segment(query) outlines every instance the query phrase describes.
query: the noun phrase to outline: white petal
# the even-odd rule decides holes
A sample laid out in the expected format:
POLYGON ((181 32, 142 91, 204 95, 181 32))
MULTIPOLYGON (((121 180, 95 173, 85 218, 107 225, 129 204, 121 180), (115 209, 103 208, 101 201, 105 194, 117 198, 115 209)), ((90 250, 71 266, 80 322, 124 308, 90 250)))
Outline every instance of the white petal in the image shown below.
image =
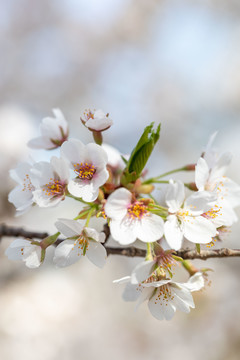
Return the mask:
POLYGON ((46 137, 38 137, 30 140, 27 144, 28 147, 34 149, 51 149, 57 146, 55 145, 54 145, 50 139, 51 138, 44 136, 46 137))
POLYGON ((86 183, 81 180, 77 178, 75 179, 70 181, 68 185, 68 189, 69 191, 73 196, 82 198, 83 200, 87 202, 91 202, 97 199, 99 191, 99 189, 93 189, 93 187, 91 183, 86 183))
POLYGON ((127 212, 127 208, 131 203, 132 196, 131 192, 124 188, 120 188, 112 193, 108 198, 105 207, 105 212, 108 217, 114 219, 121 219, 125 216, 127 212))
POLYGON ((224 175, 226 171, 228 166, 229 166, 232 159, 232 154, 228 152, 222 154, 214 166, 211 171, 211 178, 210 176, 211 181, 213 181, 218 178, 223 176, 224 175))
POLYGON ((109 173, 107 169, 105 168, 101 168, 100 170, 95 173, 91 181, 94 191, 97 191, 99 187, 103 185, 107 181, 109 177, 109 173))
POLYGON ((173 213, 177 212, 183 203, 185 196, 184 188, 184 184, 180 181, 175 181, 177 182, 170 181, 170 183, 167 188, 165 201, 169 208, 169 212, 172 213, 173 213))
POLYGON ((217 234, 217 231, 213 223, 209 220, 201 216, 196 216, 198 217, 186 217, 184 223, 184 236, 190 241, 196 243, 205 244, 211 242, 213 237, 217 234))
POLYGON ((71 163, 80 163, 85 161, 85 146, 80 140, 76 139, 71 139, 69 140, 64 142, 61 147, 61 155, 71 163))
POLYGON ((107 253, 105 248, 101 243, 94 241, 89 240, 88 248, 86 254, 89 260, 93 263, 100 268, 102 268, 105 264, 107 257, 107 253))
POLYGON ((27 247, 31 246, 31 243, 29 241, 21 239, 17 239, 13 241, 7 249, 6 248, 5 255, 11 260, 19 260, 23 259, 23 252, 25 252, 21 249, 24 249, 27 245, 27 247))
POLYGON ((55 225, 59 232, 63 233, 62 234, 68 238, 80 235, 81 234, 84 227, 84 224, 79 222, 79 221, 68 219, 58 219, 60 220, 56 222, 55 225))
POLYGON ((139 297, 141 295, 141 291, 138 290, 136 284, 127 283, 126 285, 122 296, 124 300, 129 302, 130 301, 136 301, 139 297))
POLYGON ((73 264, 79 260, 81 256, 81 253, 78 248, 78 244, 75 245, 74 241, 70 240, 64 240, 63 242, 58 245, 55 251, 53 262, 55 263, 57 267, 64 267, 73 264))
POLYGON ((132 243, 136 240, 136 236, 134 232, 134 226, 131 222, 127 222, 115 220, 111 220, 110 223, 110 228, 111 234, 114 240, 118 241, 119 243, 123 245, 127 245, 132 243))
POLYGON ((124 284, 125 283, 129 283, 131 279, 131 277, 130 276, 126 276, 124 277, 123 277, 119 279, 114 280, 113 283, 124 284))
POLYGON ((199 191, 192 194, 192 195, 187 198, 184 204, 184 210, 188 211, 189 215, 197 216, 200 215, 209 210, 214 206, 217 200, 217 195, 215 192, 203 191, 199 191))
POLYGON ((86 145, 86 159, 85 161, 92 163, 96 167, 102 167, 106 165, 108 159, 106 151, 99 145, 92 143, 90 143, 86 145))
POLYGON ((50 163, 43 161, 41 162, 35 163, 30 172, 30 177, 33 185, 38 188, 43 186, 49 183, 51 178, 54 178, 54 175, 52 167, 50 163))
POLYGON ((193 308, 195 307, 193 299, 190 291, 187 289, 181 286, 181 284, 175 283, 171 283, 171 292, 175 294, 174 297, 176 297, 176 296, 180 299, 187 305, 193 308))
POLYGON ((65 183, 67 183, 70 175, 69 172, 69 168, 67 162, 62 158, 58 158, 54 156, 51 159, 51 163, 55 177, 55 179, 60 180, 65 183))
POLYGON ((204 281, 203 274, 201 272, 197 272, 197 273, 190 277, 187 283, 181 285, 183 286, 192 292, 193 291, 197 291, 203 288, 204 286, 204 281))
POLYGON ((33 198, 32 191, 27 188, 23 191, 23 190, 22 186, 17 186, 9 193, 8 197, 8 201, 12 203, 16 208, 18 210, 26 209, 30 208, 33 202, 33 198))
POLYGON ((46 195, 45 191, 42 190, 44 189, 41 189, 33 191, 33 201, 40 207, 50 207, 58 205, 62 200, 65 197, 63 196, 56 196, 46 195))
POLYGON ((197 187, 200 191, 204 190, 206 184, 209 177, 209 168, 205 159, 201 157, 200 157, 195 168, 195 182, 197 187))
POLYGON ((148 307, 151 313, 155 318, 159 320, 163 320, 164 319, 169 320, 174 316, 175 312, 175 308, 172 304, 171 301, 165 302, 167 301, 163 301, 162 296, 160 299, 158 298, 159 290, 156 290, 156 291, 148 303, 148 307))
POLYGON ((41 247, 39 246, 35 246, 30 253, 26 256, 24 254, 24 259, 25 263, 28 268, 36 268, 40 266, 41 262, 40 263, 41 255, 41 247))
POLYGON ((175 250, 179 250, 180 249, 182 245, 183 233, 180 227, 177 217, 175 215, 171 215, 169 216, 168 216, 167 220, 164 225, 164 232, 165 238, 170 247, 175 250))
POLYGON ((88 237, 92 238, 93 239, 98 242, 104 242, 106 237, 105 233, 101 232, 100 233, 94 229, 93 228, 85 227, 84 230, 88 237))
POLYGON ((151 275, 154 270, 154 269, 156 262, 154 261, 144 261, 137 265, 132 272, 131 277, 131 282, 134 284, 138 284, 145 280, 151 275))
POLYGON ((164 224, 163 219, 159 216, 158 215, 149 213, 146 217, 145 215, 141 220, 136 219, 135 222, 134 230, 133 230, 136 235, 136 237, 140 240, 144 242, 153 242, 158 240, 162 237, 164 224))
POLYGON ((137 287, 137 289, 140 294, 140 297, 139 295, 137 303, 135 309, 136 311, 141 304, 152 296, 154 290, 150 287, 145 287, 141 288, 137 287))

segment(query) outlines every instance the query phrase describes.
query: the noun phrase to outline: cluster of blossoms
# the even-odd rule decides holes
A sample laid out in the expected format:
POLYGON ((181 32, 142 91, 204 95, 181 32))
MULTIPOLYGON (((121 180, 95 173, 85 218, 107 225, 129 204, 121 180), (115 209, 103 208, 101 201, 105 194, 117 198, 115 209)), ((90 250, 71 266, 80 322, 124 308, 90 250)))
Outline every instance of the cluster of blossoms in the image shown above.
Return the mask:
POLYGON ((54 109, 54 118, 49 117, 42 120, 40 127, 41 136, 30 141, 27 146, 36 149, 60 149, 60 158, 53 156, 49 161, 20 163, 15 170, 10 170, 10 175, 19 184, 9 193, 9 201, 15 205, 17 215, 22 214, 35 205, 46 207, 56 206, 68 196, 81 203, 80 211, 74 219, 55 219, 56 233, 40 241, 36 239, 17 239, 7 248, 6 254, 10 260, 23 260, 28 268, 38 268, 44 261, 45 255, 49 246, 55 246, 53 261, 57 267, 64 267, 74 263, 84 256, 99 268, 103 267, 107 258, 106 231, 100 232, 89 226, 90 219, 102 217, 105 221, 113 241, 125 247, 142 245, 146 250, 146 258, 133 271, 131 275, 116 281, 126 283, 123 298, 127 301, 137 301, 137 306, 147 299, 150 313, 157 319, 171 319, 177 309, 187 313, 195 306, 191 293, 204 287, 205 273, 177 255, 177 251, 183 248, 183 241, 193 243, 199 252, 201 243, 211 247, 216 239, 220 240, 222 235, 237 219, 234 209, 240 204, 240 187, 224 175, 232 156, 228 153, 219 154, 212 146, 216 133, 212 136, 204 152, 195 164, 188 165, 153 178, 146 178, 145 166, 159 138, 160 126, 155 131, 152 124, 146 128, 130 156, 123 156, 114 148, 106 144, 102 144, 102 132, 110 128, 113 122, 102 110, 87 110, 81 118, 81 122, 93 133, 94 143, 84 144, 78 139, 69 138, 68 124, 60 110, 54 109), (162 180, 165 176, 173 174, 178 171, 194 171, 194 182, 187 184, 175 179, 162 180), (181 264, 188 272, 190 276, 186 283, 173 282, 175 264, 181 264), (162 184, 165 194, 165 202, 159 203, 153 196, 154 184, 162 184), (65 239, 59 239, 63 235, 65 239))

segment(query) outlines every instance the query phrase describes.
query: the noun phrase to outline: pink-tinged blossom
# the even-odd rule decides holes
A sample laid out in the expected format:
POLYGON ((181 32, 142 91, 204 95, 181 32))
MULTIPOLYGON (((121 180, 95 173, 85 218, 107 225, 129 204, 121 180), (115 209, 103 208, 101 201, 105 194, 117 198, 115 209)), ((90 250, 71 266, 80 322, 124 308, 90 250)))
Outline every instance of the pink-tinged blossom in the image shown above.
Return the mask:
POLYGON ((57 205, 61 201, 65 199, 65 195, 67 190, 67 186, 69 179, 69 168, 67 163, 63 158, 51 157, 50 163, 46 162, 39 162, 34 164, 31 170, 31 180, 34 185, 35 189, 33 192, 33 197, 34 201, 41 207, 48 207, 57 205))
POLYGON ((102 232, 98 232, 92 228, 86 227, 81 223, 79 221, 67 219, 61 219, 55 223, 56 227, 67 239, 62 242, 57 246, 53 260, 57 267, 64 267, 73 264, 78 261, 81 257, 86 255, 87 257, 92 263, 101 268, 103 267, 106 261, 107 255, 105 247, 100 243, 105 241, 105 234, 102 232))
POLYGON ((15 239, 10 245, 7 249, 6 248, 5 255, 11 260, 19 260, 23 261, 28 268, 36 268, 40 266, 41 262, 41 248, 39 245, 33 244, 30 241, 22 239, 15 239))
POLYGON ((43 119, 40 125, 40 130, 41 136, 33 139, 28 142, 28 146, 33 149, 45 149, 49 150, 54 149, 62 145, 63 142, 67 140, 69 131, 68 124, 63 115, 60 109, 52 109, 53 113, 55 117, 47 117, 43 119))
MULTIPOLYGON (((198 272, 185 283, 181 283, 175 282, 169 279, 159 279, 155 274, 137 284, 136 277, 132 275, 115 281, 117 283, 127 283, 123 295, 123 299, 126 301, 137 301, 136 309, 144 301, 148 300, 148 307, 152 315, 159 320, 171 320, 177 310, 187 313, 189 313, 191 308, 196 308, 192 297, 191 292, 199 290, 204 287, 204 279, 201 272, 198 272)), ((138 279, 144 278, 147 274, 146 268, 148 271, 152 265, 150 261, 149 264, 144 266, 144 270, 139 268, 138 271, 138 279)))
POLYGON ((109 118, 109 114, 105 114, 100 108, 99 110, 95 110, 93 111, 89 110, 84 113, 84 117, 80 119, 86 127, 90 129, 88 130, 95 131, 104 131, 108 129, 113 123, 113 121, 109 118))
POLYGON ((106 153, 102 147, 96 144, 92 143, 85 145, 79 140, 75 139, 71 139, 63 144, 61 148, 61 153, 64 158, 69 162, 76 175, 76 178, 70 181, 68 187, 69 192, 74 196, 82 198, 84 201, 91 202, 95 200, 98 196, 99 191, 99 187, 103 185, 107 181, 109 174, 106 168, 107 163, 108 159, 106 153))
POLYGON ((172 249, 179 250, 182 245, 183 237, 192 242, 195 243, 205 244, 211 242, 212 239, 217 233, 216 227, 211 220, 203 216, 206 213, 211 211, 215 205, 216 201, 216 197, 214 194, 204 191, 196 192, 185 200, 184 184, 180 181, 175 182, 171 181, 166 192, 166 202, 169 214, 164 225, 164 232, 166 240, 172 249))
POLYGON ((144 200, 132 200, 132 193, 123 187, 115 191, 109 196, 105 205, 105 213, 110 219, 110 228, 113 239, 124 245, 130 244, 138 239, 144 242, 154 242, 161 238, 163 234, 163 221, 161 217, 150 212, 144 200))
POLYGON ((20 215, 24 213, 30 209, 33 203, 33 192, 35 188, 32 183, 30 177, 30 169, 32 168, 32 164, 25 162, 23 162, 18 164, 17 168, 10 170, 10 174, 11 178, 15 180, 18 184, 9 194, 8 199, 15 207, 17 212, 16 215, 20 215))

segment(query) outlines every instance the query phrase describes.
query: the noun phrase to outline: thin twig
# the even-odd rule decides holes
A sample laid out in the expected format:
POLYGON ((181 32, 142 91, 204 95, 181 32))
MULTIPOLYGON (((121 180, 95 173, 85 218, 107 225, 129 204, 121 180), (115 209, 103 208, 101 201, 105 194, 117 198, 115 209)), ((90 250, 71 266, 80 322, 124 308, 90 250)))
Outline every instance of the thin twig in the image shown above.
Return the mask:
MULTIPOLYGON (((183 259, 190 259, 188 260, 198 259, 205 260, 209 258, 237 257, 240 257, 240 249, 236 249, 220 248, 222 249, 208 250, 203 250, 199 253, 194 250, 180 250, 175 252, 176 256, 180 257, 183 259)), ((9 237, 21 237, 31 239, 39 239, 41 240, 50 235, 45 232, 28 231, 20 227, 17 228, 2 224, 0 226, 0 238, 4 236, 9 237)), ((105 223, 103 231, 106 235, 106 239, 104 245, 106 248, 108 255, 117 255, 129 257, 145 257, 146 251, 142 249, 131 247, 123 248, 125 247, 109 247, 105 245, 110 235, 110 231, 108 225, 105 223)), ((58 245, 64 240, 58 239, 54 245, 58 245)))

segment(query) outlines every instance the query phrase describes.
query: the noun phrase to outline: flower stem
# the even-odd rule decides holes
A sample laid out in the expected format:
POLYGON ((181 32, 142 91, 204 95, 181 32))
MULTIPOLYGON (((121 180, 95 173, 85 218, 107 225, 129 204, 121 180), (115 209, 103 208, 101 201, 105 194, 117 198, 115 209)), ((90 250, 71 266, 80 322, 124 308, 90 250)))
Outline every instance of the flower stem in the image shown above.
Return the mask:
POLYGON ((88 227, 88 225, 93 213, 94 213, 95 209, 95 207, 93 207, 89 210, 85 225, 85 227, 88 227))
POLYGON ((93 137, 96 144, 101 145, 102 145, 103 140, 102 133, 99 131, 92 131, 93 137))
MULTIPOLYGON (((167 176, 178 172, 185 171, 190 171, 194 170, 195 166, 193 165, 186 165, 186 166, 172 170, 168 172, 162 174, 156 177, 152 178, 149 179, 143 182, 143 184, 156 183, 158 183, 159 179, 160 179, 167 176)), ((166 182, 162 182, 164 183, 168 183, 168 181, 166 182)))
POLYGON ((150 261, 153 260, 152 252, 152 248, 151 243, 147 243, 147 254, 145 259, 146 261, 150 261))

